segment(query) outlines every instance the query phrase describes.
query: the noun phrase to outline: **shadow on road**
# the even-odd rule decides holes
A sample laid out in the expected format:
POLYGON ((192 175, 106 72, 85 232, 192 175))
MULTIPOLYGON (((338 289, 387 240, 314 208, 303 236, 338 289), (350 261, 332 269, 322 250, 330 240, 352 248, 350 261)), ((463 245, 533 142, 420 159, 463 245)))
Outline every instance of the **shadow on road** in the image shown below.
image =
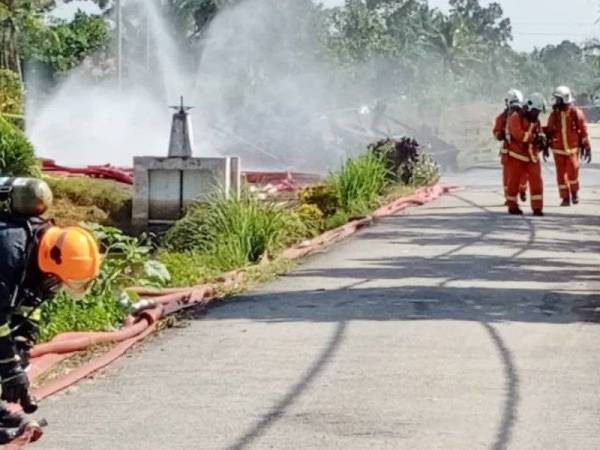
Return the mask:
POLYGON ((495 328, 490 324, 485 322, 481 323, 488 333, 497 350, 499 357, 502 361, 506 383, 506 397, 503 410, 502 419, 498 428, 496 440, 493 446, 493 450, 502 450, 507 448, 511 438, 513 427, 516 422, 519 399, 519 379, 512 355, 505 343, 495 328))
POLYGON ((598 269, 590 262, 600 249, 599 218, 591 215, 553 215, 536 219, 507 217, 460 196, 454 196, 470 211, 460 212, 460 206, 429 208, 427 216, 418 214, 385 219, 379 227, 361 233, 354 241, 387 246, 387 250, 369 258, 362 254, 336 267, 322 267, 316 262, 287 276, 300 289, 284 289, 250 294, 225 302, 211 313, 211 320, 246 319, 264 322, 283 322, 306 321, 338 323, 336 331, 315 361, 266 416, 260 420, 230 447, 236 449, 244 448, 278 420, 326 366, 327 362, 342 343, 346 324, 351 321, 419 321, 452 320, 478 322, 485 328, 504 368, 506 397, 493 449, 502 449, 508 447, 515 424, 519 399, 519 375, 510 351, 494 324, 504 321, 542 323, 600 322, 600 294, 591 292, 587 284, 598 280, 598 269), (312 284, 316 278, 326 284, 328 280, 349 281, 343 288, 301 288, 312 284), (439 247, 438 253, 420 251, 439 247))
POLYGON ((339 322, 331 338, 321 353, 311 366, 301 378, 276 405, 274 405, 266 415, 240 438, 236 443, 229 447, 232 450, 240 450, 249 445, 277 421, 294 402, 310 385, 314 380, 323 370, 343 341, 345 331, 347 324, 344 322, 339 322))

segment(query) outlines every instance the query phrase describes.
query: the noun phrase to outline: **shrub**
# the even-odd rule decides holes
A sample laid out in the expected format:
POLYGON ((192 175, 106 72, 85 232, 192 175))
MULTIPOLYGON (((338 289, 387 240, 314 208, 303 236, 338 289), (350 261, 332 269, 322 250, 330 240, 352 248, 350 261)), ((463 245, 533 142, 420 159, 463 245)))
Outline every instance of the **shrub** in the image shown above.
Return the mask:
POLYGON ((39 176, 40 171, 35 156, 33 147, 22 131, 9 123, 4 118, 0 117, 0 174, 14 176, 39 176))
POLYGON ((165 237, 163 244, 167 249, 180 252, 185 252, 202 250, 206 250, 206 237, 207 233, 206 216, 207 205, 203 203, 197 203, 189 208, 185 216, 174 224, 168 231, 165 237))
POLYGON ((0 113, 4 113, 17 115, 21 115, 23 112, 23 92, 20 78, 18 74, 10 70, 4 69, 0 69, 0 113))
POLYGON ((339 200, 340 207, 345 211, 349 213, 362 213, 378 205, 379 197, 389 183, 390 174, 383 157, 370 152, 355 159, 349 158, 343 165, 339 173, 330 174, 330 182, 335 189, 339 200))
POLYGON ((227 199, 221 198, 209 203, 206 212, 206 242, 205 246, 215 259, 215 268, 225 270, 257 262, 264 256, 270 256, 288 245, 293 244, 307 235, 307 228, 293 211, 281 205, 271 202, 264 202, 245 192, 240 199, 227 199))
POLYGON ((306 228, 310 236, 312 237, 319 233, 320 231, 324 229, 324 215, 321 209, 317 206, 313 204, 300 204, 295 210, 295 212, 299 218, 306 228))
POLYGON ((411 175, 409 180, 409 184, 416 187, 429 185, 438 181, 440 177, 440 169, 438 163, 427 153, 420 153, 416 161, 410 163, 410 171, 411 175))
POLYGON ((272 202, 264 202, 248 193, 244 193, 240 199, 216 197, 207 203, 191 208, 183 219, 177 222, 167 235, 166 244, 169 249, 180 252, 199 252, 204 254, 209 268, 218 271, 227 270, 258 262, 262 257, 271 255, 288 245, 295 243, 310 232, 309 228, 293 210, 272 202))
POLYGON ((316 185, 306 187, 300 192, 299 197, 300 203, 304 205, 314 205, 321 211, 324 216, 329 216, 334 215, 339 206, 339 199, 334 185, 330 184, 318 184, 316 185))
POLYGON ((419 156, 419 144, 412 138, 404 137, 399 140, 389 139, 385 139, 372 144, 368 147, 368 151, 380 156, 384 159, 387 168, 392 181, 401 182, 409 185, 412 174, 412 169, 413 163, 417 161, 419 156))

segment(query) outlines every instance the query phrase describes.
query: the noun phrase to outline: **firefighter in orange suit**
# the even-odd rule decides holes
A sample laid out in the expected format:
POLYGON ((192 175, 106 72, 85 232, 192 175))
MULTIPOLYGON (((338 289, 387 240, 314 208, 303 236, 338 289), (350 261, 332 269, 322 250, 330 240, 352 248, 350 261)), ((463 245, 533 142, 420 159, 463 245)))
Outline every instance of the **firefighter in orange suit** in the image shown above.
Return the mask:
MULTIPOLYGON (((506 109, 501 114, 496 117, 493 132, 494 137, 503 144, 500 150, 502 169, 503 186, 505 199, 507 195, 508 181, 509 175, 508 168, 509 136, 507 128, 508 124, 508 119, 512 113, 520 110, 524 101, 524 97, 520 90, 512 89, 507 92, 505 100, 506 109)), ((526 173, 520 182, 519 191, 519 195, 522 201, 526 201, 527 179, 526 173)), ((508 204, 508 199, 505 203, 508 204)))
POLYGON ((508 124, 508 129, 510 140, 510 146, 508 154, 508 167, 509 175, 507 199, 510 214, 519 215, 524 214, 517 204, 520 180, 527 174, 531 193, 531 207, 535 216, 543 216, 543 183, 541 171, 540 154, 549 155, 539 118, 540 113, 545 112, 545 100, 541 94, 532 94, 527 103, 527 107, 511 115, 508 124))
POLYGON ((591 147, 584 115, 582 111, 573 105, 574 100, 571 90, 565 86, 559 86, 553 94, 554 102, 554 110, 551 114, 545 131, 549 139, 549 143, 555 160, 560 196, 562 200, 561 206, 568 206, 579 203, 579 158, 585 159, 587 163, 591 163, 591 147))

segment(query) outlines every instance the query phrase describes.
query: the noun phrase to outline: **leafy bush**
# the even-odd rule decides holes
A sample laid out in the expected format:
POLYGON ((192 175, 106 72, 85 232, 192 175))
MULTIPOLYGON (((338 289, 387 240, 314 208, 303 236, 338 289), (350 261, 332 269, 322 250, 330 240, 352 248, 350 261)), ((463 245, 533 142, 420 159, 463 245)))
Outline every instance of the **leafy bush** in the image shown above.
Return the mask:
POLYGON ((104 17, 89 14, 79 11, 75 15, 72 21, 68 22, 60 19, 51 19, 49 27, 38 27, 30 29, 24 36, 24 44, 25 56, 28 60, 44 64, 51 68, 54 73, 65 73, 80 65, 84 59, 99 50, 107 47, 110 41, 110 28, 104 17))
POLYGON ((311 237, 316 235, 320 231, 324 229, 324 214, 320 208, 316 205, 312 204, 301 204, 296 208, 295 212, 308 231, 311 237))
POLYGON ((202 250, 206 250, 206 237, 207 233, 206 216, 207 205, 203 203, 197 203, 190 208, 185 216, 174 224, 168 231, 165 237, 163 245, 168 249, 183 252, 202 250))
POLYGON ((334 215, 339 206, 339 201, 336 189, 332 184, 318 184, 316 185, 306 187, 300 192, 299 197, 300 203, 304 205, 314 205, 321 211, 324 216, 334 215))
POLYGON ((21 82, 19 75, 15 72, 5 69, 0 69, 0 113, 17 115, 21 115, 23 112, 23 94, 21 82))
POLYGON ((0 117, 0 174, 4 175, 19 176, 39 176, 39 167, 36 160, 33 147, 22 131, 9 123, 4 118, 0 117))
POLYGON ((151 248, 143 243, 143 239, 139 239, 127 236, 115 228, 101 227, 97 225, 88 225, 89 228, 100 242, 103 250, 103 261, 99 277, 94 283, 89 293, 80 301, 75 301, 64 291, 60 292, 56 298, 44 304, 42 308, 42 324, 40 330, 40 340, 47 340, 59 333, 69 331, 96 331, 109 329, 119 326, 127 316, 128 310, 119 300, 125 295, 124 289, 133 285, 141 285, 159 287, 163 286, 170 281, 170 274, 163 264, 150 258, 151 248))
POLYGON ((412 170, 413 164, 419 159, 419 144, 412 138, 404 137, 398 140, 388 138, 379 141, 370 145, 367 150, 383 158, 392 181, 397 182, 401 182, 409 185, 412 174, 412 170))
POLYGON ((416 161, 408 163, 410 166, 409 171, 411 175, 409 180, 409 184, 416 187, 429 185, 437 182, 440 178, 440 168, 436 161, 427 153, 420 153, 416 161))
POLYGON ((355 159, 349 158, 343 165, 339 173, 334 173, 330 175, 330 183, 335 187, 341 208, 348 213, 362 213, 378 205, 379 198, 385 188, 389 183, 390 177, 390 173, 382 156, 370 152, 355 159))
POLYGON ((101 244, 104 254, 102 270, 92 289, 92 293, 120 291, 124 287, 135 285, 152 286, 159 287, 167 283, 170 279, 170 275, 164 266, 158 261, 151 259, 152 248, 144 242, 145 236, 138 238, 125 235, 122 231, 112 227, 104 227, 94 224, 89 224, 88 228, 93 232, 96 238, 101 244))

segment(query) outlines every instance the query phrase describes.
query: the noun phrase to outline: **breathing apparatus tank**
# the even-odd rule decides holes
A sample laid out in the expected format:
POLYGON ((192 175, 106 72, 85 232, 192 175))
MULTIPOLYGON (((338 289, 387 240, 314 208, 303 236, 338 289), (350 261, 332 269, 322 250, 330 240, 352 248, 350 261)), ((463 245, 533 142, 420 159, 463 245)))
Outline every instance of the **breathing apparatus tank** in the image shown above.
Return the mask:
POLYGON ((0 177, 0 213, 30 217, 43 215, 51 206, 53 201, 53 195, 48 185, 45 181, 35 178, 13 177, 0 177))

